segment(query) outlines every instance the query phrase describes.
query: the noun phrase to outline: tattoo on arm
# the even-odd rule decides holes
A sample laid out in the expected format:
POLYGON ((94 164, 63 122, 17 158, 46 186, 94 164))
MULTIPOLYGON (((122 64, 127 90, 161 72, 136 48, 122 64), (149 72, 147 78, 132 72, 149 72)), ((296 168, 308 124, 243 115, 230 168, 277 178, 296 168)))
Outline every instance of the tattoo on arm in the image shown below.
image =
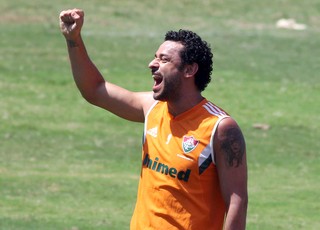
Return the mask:
POLYGON ((71 40, 67 40, 68 46, 71 48, 78 47, 78 45, 75 41, 71 40))
POLYGON ((237 167, 242 164, 243 154, 244 156, 245 150, 245 143, 244 138, 240 129, 236 128, 231 128, 227 130, 226 134, 221 143, 221 148, 224 154, 226 162, 227 165, 231 167, 233 166, 237 167))

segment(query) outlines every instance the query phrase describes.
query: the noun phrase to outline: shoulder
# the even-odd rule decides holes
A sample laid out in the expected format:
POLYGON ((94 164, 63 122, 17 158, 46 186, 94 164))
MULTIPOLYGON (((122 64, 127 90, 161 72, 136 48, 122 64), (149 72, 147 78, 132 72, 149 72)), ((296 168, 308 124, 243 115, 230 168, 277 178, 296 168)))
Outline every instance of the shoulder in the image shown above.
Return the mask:
POLYGON ((237 128, 235 129, 240 129, 239 125, 237 123, 232 117, 228 116, 229 117, 226 117, 220 121, 218 128, 218 131, 219 129, 221 133, 222 132, 232 129, 237 128))
POLYGON ((143 109, 144 116, 146 117, 147 113, 153 108, 157 101, 153 99, 153 93, 150 91, 146 92, 136 92, 135 95, 135 100, 140 102, 141 105, 143 109))
POLYGON ((227 166, 232 167, 237 167, 243 163, 243 158, 246 152, 245 141, 242 131, 237 123, 234 119, 230 117, 226 117, 220 121, 216 130, 214 138, 214 145, 216 157, 224 160, 227 166))

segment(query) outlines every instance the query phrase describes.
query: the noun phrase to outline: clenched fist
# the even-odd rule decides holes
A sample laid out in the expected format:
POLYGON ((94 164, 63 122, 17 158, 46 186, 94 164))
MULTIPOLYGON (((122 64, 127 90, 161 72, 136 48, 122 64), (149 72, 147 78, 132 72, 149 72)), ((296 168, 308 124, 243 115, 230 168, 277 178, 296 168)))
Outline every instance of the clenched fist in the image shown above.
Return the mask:
POLYGON ((81 29, 83 25, 84 19, 84 14, 83 10, 79 9, 71 9, 63 11, 60 14, 60 28, 62 33, 65 37, 66 39, 70 40, 74 40, 80 36, 81 29))

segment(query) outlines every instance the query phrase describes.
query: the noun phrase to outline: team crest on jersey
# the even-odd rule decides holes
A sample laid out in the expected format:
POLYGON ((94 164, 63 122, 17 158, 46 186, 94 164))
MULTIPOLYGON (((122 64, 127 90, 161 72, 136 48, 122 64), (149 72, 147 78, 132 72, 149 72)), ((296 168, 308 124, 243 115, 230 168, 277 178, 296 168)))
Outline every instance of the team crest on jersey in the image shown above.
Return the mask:
POLYGON ((200 141, 196 140, 193 136, 185 136, 183 137, 182 146, 184 153, 189 153, 194 150, 197 146, 199 142, 200 141))

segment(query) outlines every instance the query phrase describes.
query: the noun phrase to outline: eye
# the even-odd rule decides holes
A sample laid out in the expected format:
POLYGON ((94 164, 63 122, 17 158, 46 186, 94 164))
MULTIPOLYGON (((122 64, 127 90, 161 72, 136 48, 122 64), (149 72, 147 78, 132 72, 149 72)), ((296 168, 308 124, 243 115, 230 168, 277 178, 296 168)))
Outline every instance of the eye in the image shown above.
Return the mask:
POLYGON ((163 57, 159 60, 163 63, 165 63, 169 62, 169 59, 165 57, 163 57))

